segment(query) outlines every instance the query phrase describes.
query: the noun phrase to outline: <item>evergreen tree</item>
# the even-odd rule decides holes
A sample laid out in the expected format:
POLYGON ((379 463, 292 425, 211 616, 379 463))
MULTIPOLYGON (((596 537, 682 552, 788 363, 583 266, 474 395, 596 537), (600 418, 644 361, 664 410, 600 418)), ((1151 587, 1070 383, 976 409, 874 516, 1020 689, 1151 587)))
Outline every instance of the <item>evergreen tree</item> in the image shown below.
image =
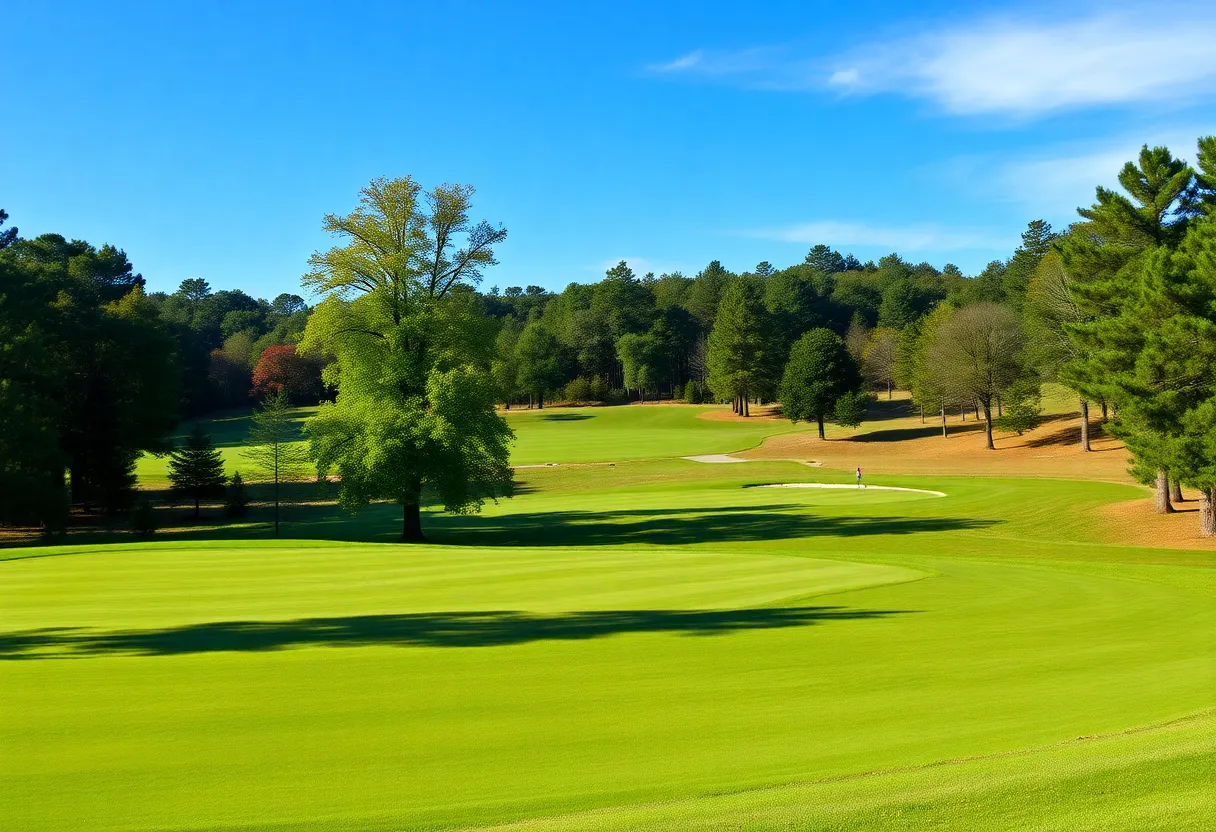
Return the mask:
POLYGON ((709 388, 720 398, 734 400, 737 412, 744 416, 750 415, 749 403, 752 395, 762 395, 772 390, 775 371, 779 358, 769 316, 761 300, 758 288, 749 280, 740 278, 733 281, 724 293, 708 343, 709 388))
POLYGON ((220 451, 214 447, 211 439, 197 423, 187 438, 186 444, 172 452, 168 464, 168 475, 175 491, 193 498, 196 520, 200 515, 200 503, 202 498, 222 494, 225 486, 224 463, 220 451))

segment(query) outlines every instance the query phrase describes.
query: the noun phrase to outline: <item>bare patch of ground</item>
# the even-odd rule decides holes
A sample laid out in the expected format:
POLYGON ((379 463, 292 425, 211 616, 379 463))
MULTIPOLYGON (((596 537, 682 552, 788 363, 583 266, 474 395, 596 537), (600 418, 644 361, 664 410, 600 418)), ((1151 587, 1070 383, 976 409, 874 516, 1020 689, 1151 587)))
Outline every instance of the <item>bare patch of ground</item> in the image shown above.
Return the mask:
POLYGON ((1214 539, 1201 537, 1199 533, 1199 504, 1197 496, 1184 491, 1184 495, 1193 498, 1176 505, 1176 512, 1169 514, 1157 514, 1151 500, 1145 499, 1117 503, 1104 506, 1101 510, 1104 520, 1102 527, 1108 531, 1112 541, 1127 544, 1156 547, 1212 550, 1216 545, 1214 539))
POLYGON ((755 420, 762 420, 769 421, 782 419, 780 404, 770 405, 752 405, 749 409, 751 415, 746 417, 740 415, 725 407, 711 409, 698 414, 698 418, 714 421, 738 421, 745 422, 755 420))
POLYGON ((1128 483, 1134 482, 1127 473, 1129 457, 1120 440, 1105 433, 1099 420, 1091 419, 1091 453, 1081 452, 1079 414, 1062 414, 1048 417, 1041 426, 1022 435, 997 433, 994 440, 996 451, 985 448, 984 425, 970 415, 964 423, 957 415, 948 416, 948 438, 942 438, 940 420, 899 414, 896 400, 888 405, 889 417, 869 422, 856 431, 833 427, 827 440, 821 440, 812 432, 796 432, 769 437, 759 447, 736 455, 750 459, 782 459, 813 463, 846 470, 860 466, 869 474, 1016 476, 1086 479, 1128 483))

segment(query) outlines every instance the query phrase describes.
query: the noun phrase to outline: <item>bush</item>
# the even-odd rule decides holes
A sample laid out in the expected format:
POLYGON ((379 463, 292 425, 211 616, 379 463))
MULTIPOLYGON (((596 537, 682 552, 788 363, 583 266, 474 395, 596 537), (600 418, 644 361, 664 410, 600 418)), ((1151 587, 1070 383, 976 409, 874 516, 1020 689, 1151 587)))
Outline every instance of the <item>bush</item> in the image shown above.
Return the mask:
POLYGON ((597 375, 590 381, 588 399, 597 402, 603 402, 608 401, 611 395, 611 391, 607 382, 603 376, 597 375))
POLYGON ((592 400, 592 384, 584 377, 577 377, 567 384, 564 391, 564 396, 567 402, 578 403, 586 402, 592 400))
POLYGON ((148 498, 139 498, 131 514, 130 523, 132 531, 141 536, 146 537, 152 536, 156 530, 156 520, 154 507, 148 498))
POLYGON ((693 404, 711 403, 712 398, 708 390, 703 383, 698 380, 691 380, 685 385, 682 398, 687 402, 693 404))
POLYGON ((833 420, 836 424, 847 427, 858 427, 865 419, 867 407, 871 395, 860 390, 843 394, 835 404, 833 420))
POLYGON ((246 516, 248 509, 248 500, 242 478, 238 471, 234 473, 226 490, 225 512, 228 517, 237 518, 246 516))

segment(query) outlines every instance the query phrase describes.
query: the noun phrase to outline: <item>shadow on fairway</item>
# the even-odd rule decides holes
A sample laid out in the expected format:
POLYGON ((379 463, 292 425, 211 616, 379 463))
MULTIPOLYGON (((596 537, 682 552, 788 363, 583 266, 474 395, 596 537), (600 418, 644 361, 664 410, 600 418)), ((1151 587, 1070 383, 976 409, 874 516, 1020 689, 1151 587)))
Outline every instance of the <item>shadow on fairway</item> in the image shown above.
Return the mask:
POLYGON ((546 421, 579 421, 591 419, 593 416, 588 414, 566 413, 546 413, 536 418, 546 421))
POLYGON ((215 622, 164 629, 106 632, 89 631, 82 628, 51 628, 0 635, 0 659, 10 660, 118 655, 161 655, 232 651, 263 651, 324 646, 496 647, 545 640, 583 640, 628 633, 672 633, 693 636, 707 636, 742 631, 802 627, 833 621, 875 619, 913 611, 850 609, 838 606, 820 606, 727 610, 686 610, 588 611, 551 615, 512 611, 410 613, 271 621, 215 622))
POLYGON ((760 505, 740 507, 615 510, 603 512, 569 511, 511 514, 497 517, 436 515, 430 518, 425 531, 434 542, 484 546, 552 545, 590 546, 641 543, 669 545, 773 540, 813 537, 849 537, 883 535, 902 535, 984 529, 1000 521, 969 518, 876 516, 815 516, 786 505, 760 505))

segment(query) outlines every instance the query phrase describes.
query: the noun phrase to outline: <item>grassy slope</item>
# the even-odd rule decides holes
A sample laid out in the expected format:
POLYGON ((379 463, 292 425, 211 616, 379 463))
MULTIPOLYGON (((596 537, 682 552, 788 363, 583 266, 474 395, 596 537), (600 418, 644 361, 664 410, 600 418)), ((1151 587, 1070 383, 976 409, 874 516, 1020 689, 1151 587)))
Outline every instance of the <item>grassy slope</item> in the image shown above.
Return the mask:
MULTIPOLYGON (((21 716, 0 724, 0 818, 16 829, 137 828, 380 829, 477 824, 519 818, 527 829, 707 828, 784 829, 1203 829, 1216 803, 1204 788, 1211 781, 1214 600, 1212 554, 1102 545, 1092 529, 1093 508, 1137 492, 1128 486, 1060 481, 886 477, 874 481, 944 489, 946 498, 888 492, 743 489, 748 484, 845 476, 778 461, 719 467, 669 460, 524 471, 522 495, 473 518, 431 518, 432 537, 464 548, 292 543, 195 543, 23 550, 1 565, 0 710, 21 716)), ((302 514, 304 534, 391 535, 397 512, 386 505, 342 523, 302 514)), ((542 432, 589 424, 544 420, 542 432)), ((734 449, 720 444, 672 451, 680 454, 734 449)))

